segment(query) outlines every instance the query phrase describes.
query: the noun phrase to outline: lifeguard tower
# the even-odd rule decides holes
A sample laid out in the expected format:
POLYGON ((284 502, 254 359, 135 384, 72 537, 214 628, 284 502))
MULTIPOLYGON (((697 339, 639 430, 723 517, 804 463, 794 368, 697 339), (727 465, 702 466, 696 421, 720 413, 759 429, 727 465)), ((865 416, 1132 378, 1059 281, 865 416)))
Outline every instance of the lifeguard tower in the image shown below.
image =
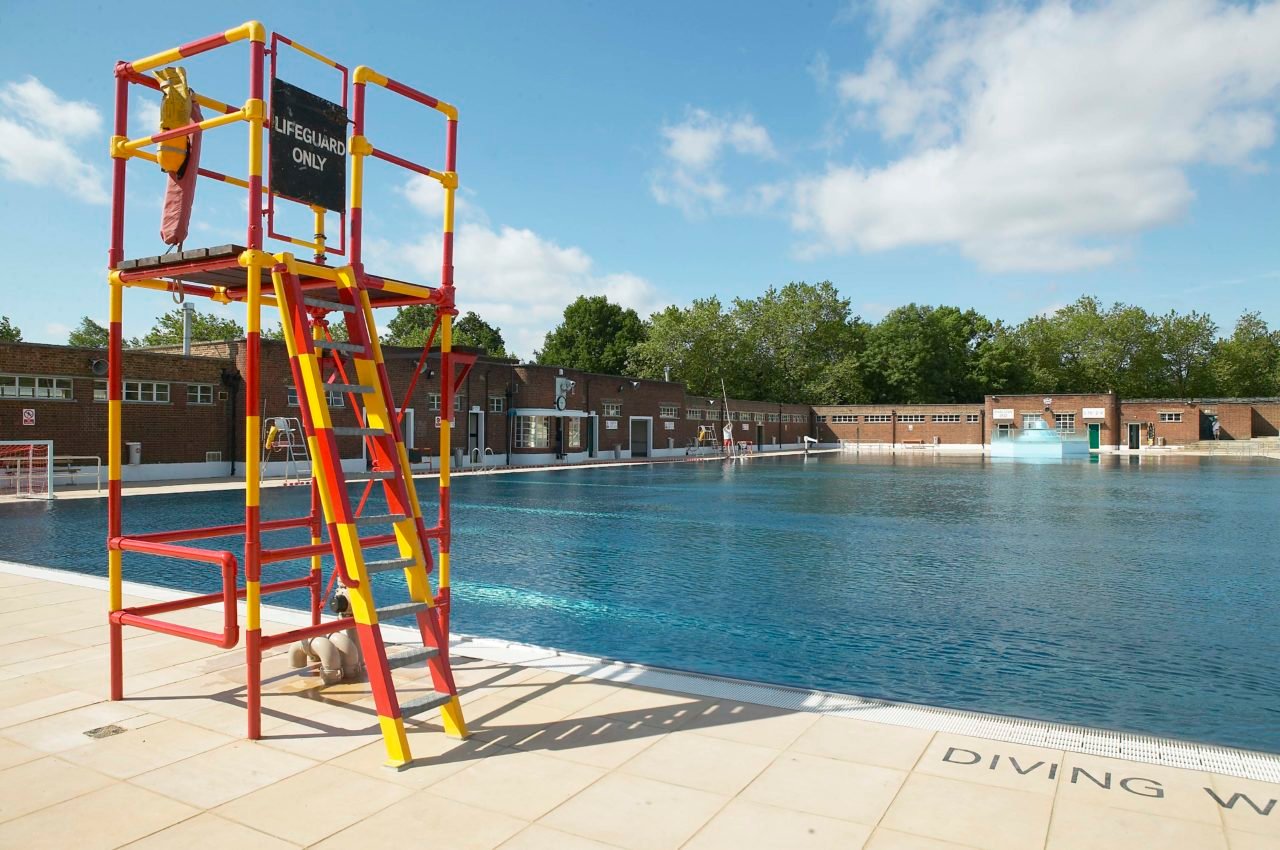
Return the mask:
POLYGON ((476 357, 450 351, 454 315, 453 238, 458 113, 455 107, 364 66, 347 67, 256 22, 251 22, 116 67, 110 248, 110 332, 108 377, 109 475, 110 697, 123 699, 123 628, 142 628, 225 648, 246 645, 247 736, 261 737, 261 661, 264 651, 354 627, 359 640, 390 766, 405 766, 411 758, 403 719, 439 708, 445 733, 462 738, 467 733, 449 660, 450 568, 450 430, 454 395, 476 357), (121 490, 122 296, 132 287, 244 305, 247 331, 244 385, 244 516, 242 524, 123 535, 121 490), (161 165, 181 211, 184 187, 201 177, 247 190, 247 223, 244 243, 172 250, 165 255, 125 258, 126 175, 133 159, 161 165), (422 515, 400 427, 406 404, 396 406, 375 327, 375 309, 417 304, 435 306, 437 319, 422 354, 424 361, 438 335, 440 357, 439 514, 429 520, 422 515), (443 192, 443 257, 436 287, 375 275, 364 268, 363 190, 370 157, 437 181, 443 192), (279 310, 311 466, 311 510, 304 516, 263 521, 259 508, 262 449, 260 339, 264 307, 279 310), (444 118, 444 167, 437 171, 381 149, 366 132, 366 88, 376 85, 444 118), (221 592, 126 608, 122 601, 122 558, 125 551, 208 564, 221 572, 221 592), (210 98, 175 64, 225 47, 248 52, 248 96, 240 107, 210 98), (242 178, 199 167, 196 151, 204 134, 236 124, 247 130, 247 174, 242 178), (288 49, 328 67, 341 82, 341 99, 327 100, 277 78, 277 58, 288 49), (262 597, 291 589, 310 589, 310 625, 274 634, 261 630, 262 597), (161 132, 130 136, 129 97, 133 85, 165 93, 161 132), (330 553, 351 609, 337 619, 322 619, 322 556, 330 553), (421 648, 389 658, 379 626, 398 618, 412 618, 421 636, 421 648), (391 669, 416 664, 428 670, 432 687, 425 697, 401 702, 396 693, 391 669), (277 209, 287 203, 300 203, 314 214, 315 233, 308 239, 277 232, 277 209), (205 630, 165 620, 166 612, 221 603, 223 630, 205 630), (336 436, 360 436, 372 461, 371 471, 354 476, 342 470, 336 436), (372 578, 385 572, 402 576, 411 601, 379 606, 372 578), (358 427, 334 427, 328 403, 339 394, 356 413, 358 427), (302 563, 298 578, 262 583, 263 564, 302 563), (309 528, 309 545, 272 546, 271 532, 309 528), (242 535, 242 549, 200 549, 193 541, 242 535), (381 486, 388 513, 372 515, 362 512, 373 486, 381 486), (186 97, 190 116, 173 121, 169 96, 186 97), (326 211, 340 218, 337 246, 325 233, 326 211), (268 242, 307 249, 308 259, 266 248, 268 242), (335 339, 327 323, 331 315, 345 323, 346 340, 335 339), (350 484, 364 482, 364 496, 356 505, 350 484), (238 600, 245 600, 246 622, 239 623, 238 600))

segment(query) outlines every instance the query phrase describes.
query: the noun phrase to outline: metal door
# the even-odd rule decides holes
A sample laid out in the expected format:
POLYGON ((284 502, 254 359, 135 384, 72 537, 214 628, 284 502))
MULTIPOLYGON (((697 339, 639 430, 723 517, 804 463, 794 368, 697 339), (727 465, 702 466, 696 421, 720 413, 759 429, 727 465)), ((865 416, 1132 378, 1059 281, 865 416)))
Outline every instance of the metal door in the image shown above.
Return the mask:
POLYGON ((630 424, 630 445, 631 457, 649 457, 648 434, 649 421, 644 419, 631 419, 630 424))
POLYGON ((1096 423, 1088 423, 1089 448, 1095 450, 1100 448, 1100 424, 1096 423))
POLYGON ((1140 423, 1128 423, 1128 448, 1131 450, 1139 450, 1141 441, 1141 427, 1140 423))

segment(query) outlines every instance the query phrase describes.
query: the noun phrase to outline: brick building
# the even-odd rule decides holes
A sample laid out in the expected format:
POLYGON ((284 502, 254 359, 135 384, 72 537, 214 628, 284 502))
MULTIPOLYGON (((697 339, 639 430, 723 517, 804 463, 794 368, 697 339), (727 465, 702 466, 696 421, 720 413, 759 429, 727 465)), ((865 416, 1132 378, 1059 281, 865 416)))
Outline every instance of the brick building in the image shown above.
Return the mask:
MULTIPOLYGON (((476 364, 459 387, 452 413, 453 447, 463 465, 576 463, 592 459, 683 456, 692 444, 718 445, 725 424, 731 424, 734 440, 762 451, 800 447, 807 435, 826 445, 846 443, 981 451, 1003 433, 1012 435, 1036 419, 1061 433, 1087 437, 1091 446, 1102 450, 1188 444, 1211 436, 1215 418, 1223 440, 1239 440, 1280 434, 1280 399, 1120 400, 1114 394, 992 395, 980 404, 814 406, 729 399, 727 417, 724 399, 689 395, 681 383, 643 380, 519 362, 477 353, 476 364)), ((188 357, 177 347, 124 351, 123 443, 126 479, 216 476, 242 471, 244 340, 195 343, 188 357), (129 463, 129 444, 136 444, 141 463, 129 463)), ((28 343, 0 343, 0 440, 54 440, 55 454, 107 457, 104 351, 28 343)), ((437 451, 441 411, 439 352, 428 355, 407 405, 403 428, 412 455, 426 468, 437 451)), ((284 342, 263 340, 261 361, 262 421, 297 418, 299 411, 284 342)), ((391 385, 402 402, 421 357, 420 349, 383 346, 391 385)), ((359 437, 340 437, 339 446, 348 469, 363 468, 363 445, 359 437)), ((334 395, 330 406, 336 426, 358 424, 345 396, 334 395)), ((279 453, 268 457, 269 475, 283 464, 279 453)))
POLYGON ((941 405, 851 405, 817 406, 813 408, 817 440, 823 443, 837 442, 907 446, 916 445, 938 445, 980 447, 986 440, 986 423, 989 418, 980 404, 945 404, 941 405))

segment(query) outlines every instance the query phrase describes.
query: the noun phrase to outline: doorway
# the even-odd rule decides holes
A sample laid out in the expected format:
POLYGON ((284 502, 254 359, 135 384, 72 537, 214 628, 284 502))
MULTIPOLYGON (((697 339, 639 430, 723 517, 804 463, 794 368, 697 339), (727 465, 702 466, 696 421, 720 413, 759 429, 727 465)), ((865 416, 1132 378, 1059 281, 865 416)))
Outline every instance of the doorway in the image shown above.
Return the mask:
POLYGON ((588 457, 593 459, 598 456, 597 441, 598 417, 595 415, 590 415, 586 417, 586 448, 588 457))
POLYGON ((403 417, 401 421, 401 429, 402 439, 406 449, 416 448, 414 409, 410 408, 406 408, 403 412, 403 417))
POLYGON ((1087 423, 1088 433, 1089 447, 1092 451, 1100 449, 1100 423, 1087 423))
POLYGON ((1139 450, 1141 443, 1141 423, 1128 423, 1127 428, 1127 446, 1129 450, 1139 450))
POLYGON ((651 453, 652 433, 652 417, 630 417, 630 450, 632 458, 643 457, 649 457, 651 453))
POLYGON ((765 426, 761 424, 756 424, 756 437, 755 439, 757 452, 761 451, 764 443, 765 435, 764 437, 765 426))
POLYGON ((484 412, 477 408, 472 408, 468 413, 467 444, 467 453, 469 459, 481 458, 475 462, 482 462, 485 449, 484 430, 484 412))

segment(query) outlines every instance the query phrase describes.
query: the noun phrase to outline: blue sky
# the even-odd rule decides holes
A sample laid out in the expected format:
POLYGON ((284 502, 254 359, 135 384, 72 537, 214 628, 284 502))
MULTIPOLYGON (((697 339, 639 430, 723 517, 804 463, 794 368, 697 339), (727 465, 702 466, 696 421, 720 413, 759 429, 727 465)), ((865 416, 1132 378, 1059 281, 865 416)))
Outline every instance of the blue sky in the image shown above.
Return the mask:
MULTIPOLYGON (((516 352, 528 357, 572 297, 602 292, 643 312, 702 296, 749 297, 791 280, 832 280, 868 320, 908 301, 957 304, 1014 322, 1090 293, 1156 310, 1204 310, 1227 329, 1242 310, 1256 310, 1280 326, 1280 158, 1275 141, 1280 88, 1280 5, 1185 0, 982 6, 901 0, 893 3, 610 3, 182 4, 119 18, 116 4, 7 4, 0 12, 0 220, 8 237, 11 267, 3 308, 32 341, 61 342, 81 315, 106 319, 107 156, 113 64, 253 19, 350 64, 367 64, 457 104, 461 111, 459 170, 464 191, 458 239, 459 303, 502 327, 516 352)), ((370 271, 433 282, 437 265, 439 192, 380 165, 369 177, 370 271)), ((370 102, 374 143, 431 165, 440 165, 440 125, 388 98, 370 102)), ((224 187, 201 183, 190 246, 243 239, 243 197, 224 187)), ((159 181, 152 165, 130 165, 130 254, 158 254, 159 181)), ((243 47, 185 63, 195 88, 232 103, 245 98, 243 47)), ((207 165, 243 174, 239 126, 207 135, 207 165)), ((126 335, 143 334, 169 296, 136 292, 127 296, 126 335)), ((323 93, 333 79, 289 56, 280 76, 323 93)), ((147 132, 155 110, 134 105, 130 135, 147 132)))

